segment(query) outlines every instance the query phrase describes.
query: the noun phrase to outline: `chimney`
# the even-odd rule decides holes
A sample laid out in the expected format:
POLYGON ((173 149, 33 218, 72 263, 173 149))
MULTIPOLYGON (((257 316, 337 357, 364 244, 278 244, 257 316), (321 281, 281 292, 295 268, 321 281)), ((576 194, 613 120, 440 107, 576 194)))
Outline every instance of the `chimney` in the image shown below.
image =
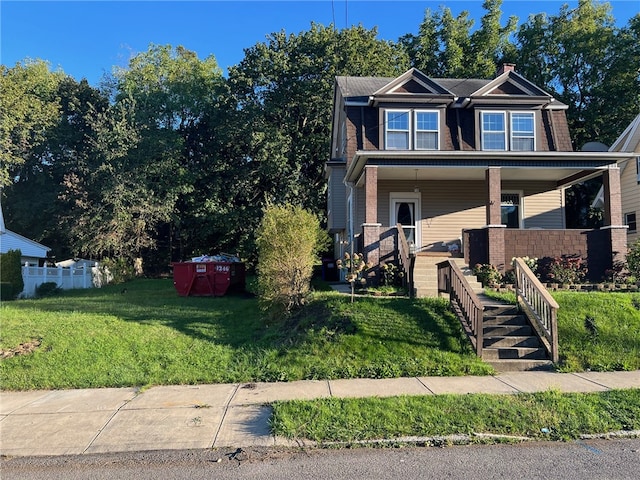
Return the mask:
POLYGON ((515 71, 515 67, 516 65, 512 63, 503 63, 501 67, 499 68, 497 72, 496 77, 510 71, 515 71))

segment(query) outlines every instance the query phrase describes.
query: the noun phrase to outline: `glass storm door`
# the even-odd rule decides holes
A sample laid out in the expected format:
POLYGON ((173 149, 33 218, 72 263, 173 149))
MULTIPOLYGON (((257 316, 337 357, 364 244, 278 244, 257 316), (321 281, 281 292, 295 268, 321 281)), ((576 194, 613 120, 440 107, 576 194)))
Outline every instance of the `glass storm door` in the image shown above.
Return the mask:
POLYGON ((403 197, 392 198, 391 205, 392 210, 391 215, 392 225, 401 224, 408 242, 415 244, 419 249, 420 245, 420 237, 418 228, 420 216, 420 198, 412 193, 410 198, 406 193, 403 197))

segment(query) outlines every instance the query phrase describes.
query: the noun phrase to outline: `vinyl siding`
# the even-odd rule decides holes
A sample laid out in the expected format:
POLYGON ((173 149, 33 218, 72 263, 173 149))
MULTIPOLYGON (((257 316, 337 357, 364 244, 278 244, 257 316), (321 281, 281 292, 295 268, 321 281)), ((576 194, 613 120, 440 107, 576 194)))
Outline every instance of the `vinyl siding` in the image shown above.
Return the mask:
POLYGON ((502 190, 509 191, 517 191, 521 192, 523 196, 522 201, 523 228, 528 228, 561 229, 565 228, 564 213, 564 195, 562 189, 556 189, 554 183, 550 182, 510 182, 508 181, 503 183, 502 190))
POLYGON ((347 210, 346 212, 347 196, 346 187, 343 182, 345 171, 345 166, 331 166, 330 175, 328 181, 328 196, 327 200, 328 206, 327 216, 328 230, 332 233, 342 230, 346 228, 347 210))
MULTIPOLYGON (((442 243, 449 243, 460 239, 463 229, 480 228, 486 226, 486 187, 484 181, 471 182, 441 181, 419 181, 417 185, 421 194, 421 209, 422 219, 420 227, 422 249, 442 249, 442 243)), ((505 182, 502 190, 523 192, 524 227, 529 228, 564 229, 563 196, 562 190, 543 191, 553 186, 546 182, 505 182)), ((415 186, 414 182, 398 181, 381 181, 378 185, 378 222, 385 226, 390 226, 390 192, 412 192, 415 186)), ((364 189, 358 189, 356 227, 360 226, 364 220, 364 189)))
MULTIPOLYGON (((636 165, 631 161, 621 173, 621 194, 622 212, 623 214, 636 212, 636 220, 640 222, 640 186, 637 181, 637 176, 636 165)), ((640 231, 634 232, 629 232, 627 237, 628 245, 630 245, 637 240, 640 239, 640 231)))

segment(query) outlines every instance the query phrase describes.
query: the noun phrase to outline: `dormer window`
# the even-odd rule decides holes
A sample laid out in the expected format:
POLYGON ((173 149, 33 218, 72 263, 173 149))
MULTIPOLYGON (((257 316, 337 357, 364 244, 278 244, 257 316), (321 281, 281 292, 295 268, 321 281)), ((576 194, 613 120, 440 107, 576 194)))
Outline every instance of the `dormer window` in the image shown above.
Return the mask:
POLYGON ((385 149, 390 150, 439 150, 439 112, 428 110, 385 110, 385 149))
POLYGON ((534 112, 511 112, 485 111, 480 113, 481 123, 481 134, 482 150, 489 151, 503 151, 507 150, 516 151, 535 151, 535 143, 534 112))

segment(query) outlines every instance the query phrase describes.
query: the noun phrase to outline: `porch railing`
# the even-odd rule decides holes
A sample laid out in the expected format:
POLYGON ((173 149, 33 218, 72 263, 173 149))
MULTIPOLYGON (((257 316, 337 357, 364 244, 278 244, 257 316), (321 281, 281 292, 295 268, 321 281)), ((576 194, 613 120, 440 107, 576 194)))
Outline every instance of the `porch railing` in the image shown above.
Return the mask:
POLYGON ((410 251, 407 239, 401 224, 397 224, 396 226, 398 234, 398 253, 401 266, 407 276, 409 273, 409 265, 410 267, 409 255, 410 251))
POLYGON ((518 303, 532 323, 549 354, 552 361, 556 364, 559 360, 557 326, 557 311, 559 307, 557 303, 521 258, 515 258, 514 263, 516 282, 516 292, 518 303))
POLYGON ((479 298, 473 290, 462 272, 456 263, 450 260, 445 261, 437 264, 438 272, 438 292, 449 294, 450 302, 474 348, 477 356, 482 358, 483 342, 483 306, 479 298))

